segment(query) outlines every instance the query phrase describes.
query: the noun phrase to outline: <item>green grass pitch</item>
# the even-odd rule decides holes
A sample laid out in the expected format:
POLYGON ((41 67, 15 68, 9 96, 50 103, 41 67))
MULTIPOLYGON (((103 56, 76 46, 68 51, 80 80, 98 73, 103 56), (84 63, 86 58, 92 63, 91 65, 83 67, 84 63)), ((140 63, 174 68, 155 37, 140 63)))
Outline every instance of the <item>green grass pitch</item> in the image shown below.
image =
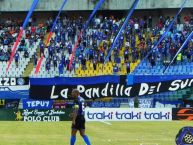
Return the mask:
MULTIPOLYGON (((187 126, 193 126, 193 122, 178 121, 166 122, 136 122, 110 122, 108 124, 101 122, 86 122, 86 130, 87 134, 90 138, 92 145, 175 145, 175 137, 180 128, 187 126)), ((0 122, 0 145, 69 145, 69 141, 71 128, 71 122, 0 122)), ((82 140, 79 134, 77 134, 77 140, 76 145, 85 145, 82 140)))

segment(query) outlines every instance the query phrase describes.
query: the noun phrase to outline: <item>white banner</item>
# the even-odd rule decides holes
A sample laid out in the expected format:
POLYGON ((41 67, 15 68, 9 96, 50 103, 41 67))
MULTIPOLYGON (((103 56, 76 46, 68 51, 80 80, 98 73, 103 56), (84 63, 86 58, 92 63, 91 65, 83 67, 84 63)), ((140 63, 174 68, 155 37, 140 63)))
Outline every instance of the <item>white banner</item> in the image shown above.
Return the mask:
MULTIPOLYGON (((153 106, 153 98, 145 98, 147 99, 143 98, 138 98, 139 104, 139 108, 152 108, 153 106)), ((134 108, 134 99, 129 99, 129 103, 128 101, 129 105, 129 108, 134 108)))
POLYGON ((172 119, 172 109, 170 108, 86 108, 85 111, 85 117, 86 121, 171 121, 172 119))

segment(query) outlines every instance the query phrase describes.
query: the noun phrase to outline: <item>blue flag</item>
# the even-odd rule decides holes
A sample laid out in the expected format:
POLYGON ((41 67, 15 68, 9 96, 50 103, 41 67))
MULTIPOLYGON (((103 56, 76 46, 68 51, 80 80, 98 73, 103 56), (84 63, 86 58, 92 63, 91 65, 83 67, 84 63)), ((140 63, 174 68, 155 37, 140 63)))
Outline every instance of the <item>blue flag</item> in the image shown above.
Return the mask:
POLYGON ((34 0, 32 5, 30 9, 24 22, 22 26, 23 29, 25 29, 25 27, 26 27, 33 12, 37 5, 39 0, 34 0))
POLYGON ((64 0, 60 9, 58 13, 57 17, 56 17, 51 29, 51 31, 52 33, 56 25, 58 19, 67 1, 68 0, 64 0))

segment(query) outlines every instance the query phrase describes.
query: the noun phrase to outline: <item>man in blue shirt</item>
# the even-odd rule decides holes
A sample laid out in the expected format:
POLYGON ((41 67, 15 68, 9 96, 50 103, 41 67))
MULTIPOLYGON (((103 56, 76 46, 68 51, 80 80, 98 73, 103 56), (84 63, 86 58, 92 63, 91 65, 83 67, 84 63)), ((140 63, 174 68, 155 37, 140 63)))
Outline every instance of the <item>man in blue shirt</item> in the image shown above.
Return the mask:
POLYGON ((59 76, 63 74, 64 72, 64 66, 62 62, 62 60, 59 64, 58 68, 59 72, 59 76))
POLYGON ((100 54, 100 63, 104 63, 104 52, 101 51, 100 54))
POLYGON ((124 60, 127 61, 128 61, 129 57, 129 50, 127 49, 125 49, 124 54, 124 60))
POLYGON ((42 40, 41 41, 39 45, 40 49, 40 56, 44 55, 44 48, 45 46, 42 40))
POLYGON ((19 53, 17 52, 16 51, 15 58, 16 67, 18 67, 19 59, 19 53))
POLYGON ((127 75, 128 74, 130 73, 130 63, 127 59, 126 64, 127 75))
POLYGON ((76 140, 76 134, 79 129, 80 135, 81 135, 83 139, 86 144, 87 145, 91 145, 91 144, 87 135, 85 135, 85 122, 84 113, 85 105, 84 101, 85 101, 80 95, 79 91, 77 89, 73 89, 71 94, 74 99, 74 112, 72 114, 72 129, 71 134, 70 145, 74 145, 76 140))
POLYGON ((68 53, 71 54, 72 52, 72 46, 71 42, 70 42, 67 47, 68 49, 68 53))
POLYGON ((53 57, 54 71, 56 67, 57 69, 58 62, 58 58, 55 53, 53 57))
POLYGON ((52 58, 53 57, 54 49, 55 47, 53 43, 52 45, 48 47, 48 52, 50 57, 52 58))
POLYGON ((93 53, 94 55, 93 49, 89 49, 89 60, 92 60, 93 58, 93 53))
POLYGON ((116 75, 118 74, 119 70, 118 66, 117 65, 116 63, 113 68, 113 74, 116 75))
POLYGON ((46 69, 49 75, 50 67, 50 60, 47 60, 46 63, 46 69))

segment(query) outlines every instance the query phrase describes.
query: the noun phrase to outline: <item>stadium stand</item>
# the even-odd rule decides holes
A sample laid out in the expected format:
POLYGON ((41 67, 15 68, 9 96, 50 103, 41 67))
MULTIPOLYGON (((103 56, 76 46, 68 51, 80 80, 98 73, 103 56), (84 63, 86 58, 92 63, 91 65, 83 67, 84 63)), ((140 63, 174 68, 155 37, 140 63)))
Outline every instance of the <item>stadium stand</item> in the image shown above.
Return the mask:
POLYGON ((43 29, 37 26, 28 27, 24 32, 24 36, 21 40, 17 51, 14 57, 14 60, 10 67, 10 72, 9 70, 7 74, 6 71, 6 70, 8 63, 9 58, 10 60, 11 51, 12 53, 12 48, 14 44, 14 42, 18 34, 19 30, 21 24, 18 22, 10 20, 8 20, 4 22, 6 23, 1 23, 0 36, 1 40, 0 45, 1 50, 0 51, 0 69, 1 69, 0 73, 0 77, 21 77, 26 69, 27 65, 29 64, 30 60, 35 53, 37 53, 38 45, 39 42, 42 36, 44 36, 44 34, 43 29))
MULTIPOLYGON (((147 53, 157 41, 171 20, 171 17, 162 16, 158 17, 158 23, 152 24, 152 17, 148 15, 148 18, 131 18, 127 26, 115 48, 108 62, 104 64, 104 61, 106 56, 115 36, 123 22, 123 18, 116 18, 113 16, 106 17, 101 15, 94 18, 88 29, 85 31, 75 54, 75 58, 70 71, 68 67, 72 54, 72 50, 85 21, 85 18, 81 16, 75 19, 67 16, 59 18, 48 47, 45 46, 45 42, 53 20, 50 18, 42 24, 33 24, 27 27, 24 32, 24 36, 19 44, 18 51, 14 57, 14 61, 11 65, 10 70, 6 75, 6 67, 11 53, 11 49, 18 34, 21 23, 20 21, 14 21, 9 19, 1 23, 0 32, 0 70, 0 77, 18 77, 25 76, 26 70, 30 71, 27 75, 31 77, 54 77, 58 76, 71 77, 84 77, 102 75, 124 75, 128 74, 139 75, 162 75, 165 68, 193 28, 193 18, 189 16, 179 17, 177 21, 166 37, 156 49, 145 59, 147 53), (37 64, 37 61, 41 54, 44 54, 43 62, 39 73, 35 75, 35 68, 37 64), (31 68, 30 63, 34 63, 31 68)), ((168 69, 165 74, 171 75, 178 74, 182 75, 187 74, 192 74, 193 63, 192 62, 193 42, 190 42, 178 56, 174 63, 168 69)), ((166 99, 168 101, 173 100, 171 101, 182 99, 185 94, 189 91, 183 90, 182 91, 162 93, 148 96, 158 102, 158 107, 160 102, 166 99)), ((122 103, 129 103, 124 101, 118 102, 115 101, 103 103, 99 101, 92 104, 91 107, 120 107, 122 103)))
MULTIPOLYGON (((152 26, 151 22, 147 22, 143 19, 131 19, 127 28, 124 32, 111 56, 109 61, 104 65, 104 60, 111 45, 114 37, 123 21, 122 19, 116 19, 113 17, 106 18, 101 16, 94 19, 89 29, 85 32, 77 49, 71 70, 68 69, 69 61, 71 57, 72 51, 76 41, 84 22, 82 16, 75 20, 71 20, 70 18, 64 18, 63 20, 59 20, 55 30, 54 36, 53 36, 47 50, 43 44, 45 58, 42 65, 39 75, 34 75, 35 68, 31 73, 31 76, 39 77, 44 76, 48 77, 61 76, 77 76, 79 77, 114 74, 127 74, 133 72, 133 74, 143 74, 152 75, 162 74, 165 67, 171 60, 189 33, 191 32, 193 24, 193 20, 189 18, 188 20, 178 20, 171 31, 167 35, 167 36, 157 48, 141 63, 139 62, 145 57, 152 46, 156 43, 160 36, 164 31, 171 19, 170 17, 160 16, 158 24, 152 26)), ((192 41, 177 58, 174 64, 167 70, 166 74, 191 74, 192 60, 192 41)))

